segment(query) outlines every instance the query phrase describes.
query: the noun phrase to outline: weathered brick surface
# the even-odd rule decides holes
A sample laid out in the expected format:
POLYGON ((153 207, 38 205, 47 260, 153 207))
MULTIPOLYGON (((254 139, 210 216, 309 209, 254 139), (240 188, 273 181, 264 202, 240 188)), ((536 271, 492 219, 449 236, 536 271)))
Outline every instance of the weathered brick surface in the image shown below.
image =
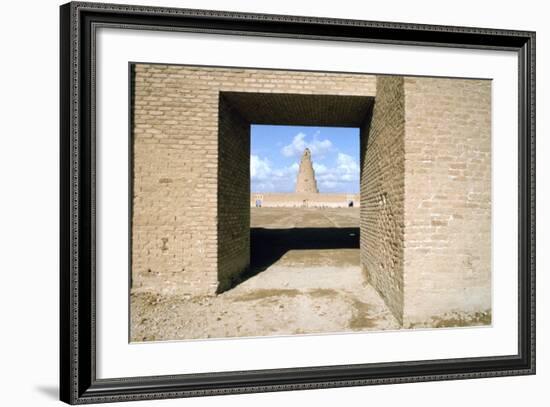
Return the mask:
POLYGON ((204 91, 196 87, 186 73, 170 67, 135 65, 134 79, 133 176, 132 261, 132 283, 135 288, 151 288, 161 291, 180 290, 184 293, 207 292, 217 289, 217 276, 211 272, 216 269, 217 253, 216 236, 217 196, 217 121, 218 111, 217 94, 212 91, 208 98, 204 91))
POLYGON ((403 78, 379 76, 377 80, 377 95, 372 113, 372 120, 367 120, 361 130, 361 218, 360 222, 361 256, 361 263, 368 280, 380 294, 399 322, 403 320, 403 274, 404 176, 405 111, 404 100, 403 78))
POLYGON ((360 117, 366 98, 341 98, 337 96, 375 96, 376 78, 370 75, 164 65, 136 64, 133 77, 134 109, 133 137, 134 165, 132 236, 132 289, 207 295, 224 289, 247 267, 249 256, 248 234, 249 212, 249 134, 244 138, 244 121, 259 123, 276 119, 290 123, 301 116, 304 124, 330 125, 340 118, 352 126, 360 117), (220 101, 220 94, 226 93, 225 102, 220 101), (287 106, 294 106, 298 111, 289 110, 287 106), (260 95, 273 94, 272 99, 260 95))
POLYGON ((414 324, 429 318, 451 313, 461 314, 490 311, 491 307, 491 81, 426 78, 405 78, 405 221, 404 249, 405 325, 414 324))

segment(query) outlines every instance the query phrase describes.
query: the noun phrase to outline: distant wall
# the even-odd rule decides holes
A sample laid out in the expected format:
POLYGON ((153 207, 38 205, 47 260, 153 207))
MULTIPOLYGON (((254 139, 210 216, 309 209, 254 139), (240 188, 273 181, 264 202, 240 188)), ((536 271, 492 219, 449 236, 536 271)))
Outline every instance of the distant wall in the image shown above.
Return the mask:
POLYGON ((299 207, 322 208, 345 208, 350 206, 349 203, 352 202, 354 207, 360 207, 360 198, 358 194, 301 193, 252 193, 250 199, 250 207, 256 207, 258 202, 264 207, 299 207))

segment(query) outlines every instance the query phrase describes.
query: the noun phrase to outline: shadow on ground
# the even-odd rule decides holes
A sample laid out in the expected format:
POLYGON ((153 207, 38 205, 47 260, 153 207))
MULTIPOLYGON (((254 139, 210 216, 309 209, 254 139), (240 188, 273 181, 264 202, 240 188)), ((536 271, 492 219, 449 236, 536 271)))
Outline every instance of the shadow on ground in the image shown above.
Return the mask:
POLYGON ((288 228, 284 229, 254 228, 250 228, 251 261, 250 270, 246 277, 249 278, 265 270, 283 257, 288 252, 292 250, 316 250, 339 249, 359 249, 359 228, 353 227, 338 228, 332 227, 331 228, 323 227, 319 228, 311 227, 309 228, 288 228))

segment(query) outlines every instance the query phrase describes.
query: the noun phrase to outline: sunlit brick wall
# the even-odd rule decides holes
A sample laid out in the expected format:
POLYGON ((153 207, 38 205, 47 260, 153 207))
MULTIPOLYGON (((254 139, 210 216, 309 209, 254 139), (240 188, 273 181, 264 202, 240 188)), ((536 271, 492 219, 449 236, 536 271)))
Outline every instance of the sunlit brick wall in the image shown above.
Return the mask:
POLYGON ((404 86, 405 92, 405 253, 404 281, 405 285, 405 325, 412 325, 428 319, 471 318, 472 314, 490 311, 491 305, 491 82, 487 80, 467 80, 424 78, 405 78, 404 86))
MULTIPOLYGON (((134 160, 133 166, 132 267, 132 289, 156 292, 211 295, 246 270, 249 213, 245 216, 243 208, 248 212, 250 195, 248 174, 249 154, 248 141, 242 141, 240 150, 236 138, 218 140, 226 125, 219 123, 219 92, 247 92, 315 95, 340 95, 375 96, 376 80, 372 75, 186 66, 137 64, 134 68, 133 84, 135 110, 132 124, 134 160), (219 169, 220 160, 234 160, 234 169, 219 169), (243 194, 241 204, 234 200, 236 191, 231 191, 231 181, 240 182, 233 187, 243 194), (237 227, 230 226, 237 218, 242 221, 237 227), (218 192, 229 202, 218 201, 218 192)), ((304 107, 294 103, 296 109, 304 107)))

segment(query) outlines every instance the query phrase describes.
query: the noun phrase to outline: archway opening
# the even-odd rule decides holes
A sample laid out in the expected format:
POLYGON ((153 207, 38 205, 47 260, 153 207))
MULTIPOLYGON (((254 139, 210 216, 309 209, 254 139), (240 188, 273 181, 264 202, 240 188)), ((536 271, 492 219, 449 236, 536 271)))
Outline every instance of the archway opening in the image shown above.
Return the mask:
MULTIPOLYGON (((337 95, 284 94, 236 92, 220 92, 219 105, 218 235, 218 292, 226 291, 251 276, 263 271, 291 250, 358 250, 360 246, 360 185, 362 158, 371 119, 374 97, 337 95), (310 138, 309 160, 314 159, 327 139, 314 139, 314 133, 320 129, 338 134, 339 138, 354 146, 352 154, 342 147, 347 143, 340 143, 340 160, 341 180, 355 178, 356 185, 351 189, 339 184, 334 172, 323 173, 319 185, 311 186, 318 181, 304 175, 299 181, 300 162, 287 163, 289 168, 277 168, 275 174, 282 178, 289 175, 283 185, 273 185, 272 192, 265 188, 254 190, 254 171, 268 171, 264 158, 252 149, 251 140, 263 132, 271 133, 271 140, 276 144, 263 147, 273 150, 278 142, 286 143, 278 134, 291 126, 296 131, 298 127, 304 131, 313 128, 310 138), (285 207, 291 215, 288 223, 281 222, 282 213, 270 216, 270 207, 283 212, 285 207), (350 219, 330 213, 331 209, 343 209, 356 215, 350 219), (306 222, 295 222, 303 211, 309 211, 306 222), (355 173, 344 173, 346 165, 355 167, 355 173), (251 211, 258 216, 251 218, 251 211)), ((287 156, 303 155, 307 150, 297 151, 301 145, 307 145, 307 135, 299 135, 299 131, 288 141, 296 143, 277 146, 287 156)), ((322 173, 329 167, 319 162, 316 169, 322 173)), ((338 152, 336 147, 332 159, 338 160, 338 152)), ((336 169, 339 163, 333 162, 336 169)))
MULTIPOLYGON (((251 209, 250 238, 250 268, 247 278, 267 270, 271 274, 290 268, 296 272, 289 275, 291 279, 298 278, 311 280, 313 289, 316 275, 324 271, 332 274, 335 282, 344 282, 346 272, 360 274, 360 213, 360 167, 359 128, 347 127, 268 125, 251 125, 250 181, 251 185, 250 205, 251 209)), ((278 286, 277 279, 270 278, 270 288, 278 286)), ((287 278, 284 284, 293 285, 287 278)))

